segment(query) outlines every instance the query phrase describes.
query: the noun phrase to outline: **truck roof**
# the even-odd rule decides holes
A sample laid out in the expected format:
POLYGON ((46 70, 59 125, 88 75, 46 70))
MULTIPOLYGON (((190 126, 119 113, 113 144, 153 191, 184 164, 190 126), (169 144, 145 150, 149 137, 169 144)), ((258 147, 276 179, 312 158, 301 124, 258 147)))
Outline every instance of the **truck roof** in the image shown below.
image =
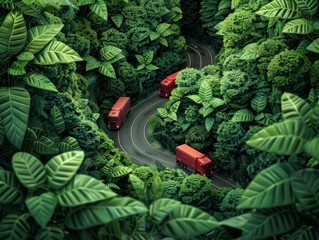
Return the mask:
POLYGON ((173 80, 175 80, 179 72, 180 74, 181 70, 178 71, 166 77, 166 79, 173 80))
POLYGON ((160 84, 160 85, 165 86, 169 86, 173 81, 169 79, 165 79, 161 81, 160 84))
POLYGON ((205 156, 204 154, 200 152, 186 144, 182 144, 184 145, 180 145, 175 148, 178 149, 184 152, 186 152, 190 155, 197 158, 200 158, 205 156))
POLYGON ((113 106, 111 111, 118 111, 122 109, 129 100, 130 102, 130 97, 120 97, 117 101, 113 106))

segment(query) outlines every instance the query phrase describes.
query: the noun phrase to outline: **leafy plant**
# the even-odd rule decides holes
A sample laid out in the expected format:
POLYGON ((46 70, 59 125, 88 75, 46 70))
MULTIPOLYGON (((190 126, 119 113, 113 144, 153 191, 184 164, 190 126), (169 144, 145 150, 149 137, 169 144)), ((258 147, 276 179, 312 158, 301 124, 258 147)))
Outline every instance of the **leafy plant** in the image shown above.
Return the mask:
POLYGON ((175 34, 174 30, 171 28, 171 24, 167 23, 161 23, 156 27, 156 31, 150 33, 150 40, 153 41, 157 39, 159 39, 159 42, 163 45, 167 47, 168 47, 168 43, 166 39, 169 36, 175 34))
POLYGON ((135 56, 139 63, 141 63, 137 66, 137 70, 139 71, 145 68, 145 69, 150 70, 154 70, 152 71, 159 69, 158 67, 151 63, 153 60, 154 55, 153 51, 149 51, 151 52, 147 52, 144 56, 141 55, 137 55, 135 56))

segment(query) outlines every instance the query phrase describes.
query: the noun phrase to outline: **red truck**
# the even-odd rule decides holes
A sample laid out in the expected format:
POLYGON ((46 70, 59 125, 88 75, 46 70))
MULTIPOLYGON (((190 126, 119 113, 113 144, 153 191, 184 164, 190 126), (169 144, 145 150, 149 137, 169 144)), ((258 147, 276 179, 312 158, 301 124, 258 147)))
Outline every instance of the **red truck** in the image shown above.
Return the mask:
POLYGON ((178 73, 182 71, 180 70, 168 76, 163 80, 160 82, 159 87, 159 96, 168 98, 169 96, 172 91, 176 86, 175 81, 178 74, 178 73))
POLYGON ((108 128, 118 130, 127 117, 130 110, 131 105, 130 102, 130 97, 120 97, 117 101, 113 106, 111 110, 108 115, 108 128))
POLYGON ((212 175, 212 171, 213 165, 212 160, 207 157, 207 156, 186 144, 184 144, 176 147, 176 163, 187 168, 188 167, 205 176, 209 177, 212 175))

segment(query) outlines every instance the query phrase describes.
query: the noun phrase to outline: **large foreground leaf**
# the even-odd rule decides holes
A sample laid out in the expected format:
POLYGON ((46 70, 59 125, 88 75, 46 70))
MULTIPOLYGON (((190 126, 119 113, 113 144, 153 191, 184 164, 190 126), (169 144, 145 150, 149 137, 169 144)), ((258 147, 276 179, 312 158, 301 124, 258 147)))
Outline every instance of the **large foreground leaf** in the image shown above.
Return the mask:
POLYGON ((10 214, 5 216, 0 223, 0 239, 21 240, 27 239, 30 233, 31 228, 29 219, 30 215, 31 214, 23 214, 21 215, 16 213, 12 213, 10 214))
POLYGON ((7 171, 3 170, 0 169, 0 204, 17 204, 23 202, 22 187, 17 180, 12 172, 7 171))
POLYGON ((96 0, 95 3, 90 5, 90 7, 91 11, 92 11, 105 20, 107 20, 108 14, 107 8, 106 4, 104 0, 96 0))
POLYGON ((49 91, 59 92, 58 91, 53 83, 44 75, 36 73, 30 75, 25 79, 28 84, 29 85, 33 87, 49 91))
POLYGON ((294 232, 289 236, 287 240, 305 240, 303 239, 311 240, 315 240, 319 239, 319 232, 317 228, 313 226, 306 226, 308 227, 298 228, 298 230, 294 232))
POLYGON ((284 26, 283 33, 300 34, 308 34, 312 32, 313 30, 312 22, 306 19, 295 19, 290 21, 284 26))
POLYGON ((182 204, 178 201, 172 199, 162 198, 153 202, 150 206, 150 215, 155 224, 161 224, 161 223, 168 214, 174 210, 176 206, 177 206, 182 204))
POLYGON ((108 199, 118 195, 108 188, 105 184, 98 180, 90 176, 77 174, 65 187, 64 186, 61 190, 58 195, 59 205, 67 207, 72 207, 76 206, 108 199))
POLYGON ((295 202, 295 196, 292 189, 291 184, 291 176, 297 169, 296 167, 288 163, 279 163, 281 164, 276 164, 260 172, 251 182, 246 189, 241 199, 238 208, 268 208, 287 205, 295 202))
POLYGON ((115 198, 111 200, 106 202, 102 205, 95 206, 91 206, 77 210, 72 213, 66 217, 66 226, 72 229, 84 229, 103 224, 106 224, 115 220, 126 217, 134 215, 146 213, 148 210, 144 204, 134 199, 127 197, 123 197, 121 198, 115 198))
POLYGON ((177 205, 173 211, 169 215, 169 220, 165 221, 161 228, 162 233, 167 236, 181 239, 190 237, 209 232, 210 231, 218 226, 218 222, 210 215, 195 207, 187 205, 177 205))
POLYGON ((42 136, 38 138, 37 138, 35 142, 34 143, 34 150, 39 153, 44 154, 57 154, 59 151, 56 145, 53 140, 49 139, 48 137, 42 136))
POLYGON ((48 163, 47 163, 45 167, 48 175, 48 180, 50 188, 54 189, 58 189, 62 187, 70 181, 70 180, 74 175, 82 163, 82 162, 84 158, 84 153, 81 151, 72 151, 70 152, 66 152, 58 155, 50 159, 48 163))
POLYGON ((306 49, 313 52, 318 53, 319 53, 319 38, 318 38, 314 40, 306 49))
POLYGON ((309 15, 313 15, 317 12, 318 6, 318 0, 295 0, 297 4, 304 14, 309 15))
POLYGON ((3 126, 5 130, 6 136, 8 139, 15 147, 20 149, 22 145, 27 127, 28 120, 30 107, 30 96, 27 90, 23 88, 17 87, 0 87, 0 117, 2 121, 3 126))
POLYGON ((82 61, 82 58, 71 48, 62 42, 56 41, 51 41, 43 50, 35 55, 35 58, 33 62, 36 64, 45 65, 52 65, 58 63, 70 63, 78 61, 82 61))
POLYGON ((35 189, 39 188, 45 184, 46 178, 44 166, 40 160, 34 156, 28 153, 24 152, 18 152, 13 155, 12 159, 12 163, 14 171, 17 177, 23 185, 29 189, 35 189))
POLYGON ((64 238, 64 233, 62 229, 57 227, 45 227, 47 228, 43 228, 39 231, 38 231, 36 236, 35 237, 36 240, 63 240, 64 238))
POLYGON ((61 134, 65 129, 65 123, 61 112, 59 108, 55 105, 54 105, 51 110, 50 113, 50 119, 53 124, 55 131, 59 134, 61 134))
POLYGON ((263 6, 258 12, 257 10, 256 14, 257 14, 268 17, 274 17, 288 19, 292 19, 300 17, 301 13, 301 11, 295 1, 289 0, 275 0, 263 6))
POLYGON ((303 152, 304 144, 314 136, 313 130, 304 122, 300 120, 296 119, 290 119, 279 123, 275 124, 263 129, 254 135, 251 139, 247 141, 247 144, 257 149, 272 153, 276 153, 286 155, 290 155, 297 154, 303 152))

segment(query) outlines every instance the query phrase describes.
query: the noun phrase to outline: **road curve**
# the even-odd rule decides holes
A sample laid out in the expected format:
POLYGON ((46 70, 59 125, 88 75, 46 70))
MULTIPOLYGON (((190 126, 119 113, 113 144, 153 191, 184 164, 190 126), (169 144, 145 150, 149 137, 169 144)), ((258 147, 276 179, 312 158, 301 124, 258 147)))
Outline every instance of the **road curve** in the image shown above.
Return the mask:
MULTIPOLYGON (((112 136, 115 142, 115 146, 119 148, 130 155, 135 163, 142 165, 156 165, 156 161, 160 162, 163 166, 168 167, 177 168, 174 154, 157 149, 151 145, 146 136, 147 124, 151 117, 156 111, 157 108, 163 106, 167 100, 166 98, 162 98, 158 96, 158 92, 155 92, 148 97, 131 108, 130 115, 119 131, 113 131, 112 136)), ((186 56, 187 64, 188 67, 199 69, 207 65, 214 64, 213 50, 208 46, 191 42, 187 46, 186 56)), ((214 188, 218 188, 227 186, 228 187, 237 188, 234 184, 230 182, 222 175, 214 173, 212 180, 212 184, 214 188)))

